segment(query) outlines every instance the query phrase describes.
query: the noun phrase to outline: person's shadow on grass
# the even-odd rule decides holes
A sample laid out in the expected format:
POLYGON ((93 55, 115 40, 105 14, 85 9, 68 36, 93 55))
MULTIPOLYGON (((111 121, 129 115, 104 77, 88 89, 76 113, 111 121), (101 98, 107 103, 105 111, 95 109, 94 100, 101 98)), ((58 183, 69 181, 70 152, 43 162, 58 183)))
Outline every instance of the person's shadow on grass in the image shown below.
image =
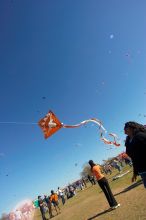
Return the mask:
POLYGON ((99 216, 111 211, 114 211, 110 208, 108 209, 103 211, 97 214, 96 215, 89 218, 86 220, 92 220, 97 217, 99 217, 99 216))
MULTIPOLYGON (((130 190, 131 190, 136 187, 142 184, 142 180, 137 181, 136 183, 134 183, 120 192, 113 195, 115 196, 120 195, 118 194, 124 193, 130 190)), ((106 214, 108 212, 113 211, 113 210, 109 208, 109 209, 106 210, 101 212, 96 215, 89 218, 86 220, 91 220, 95 219, 95 218, 100 216, 101 215, 106 214)))
POLYGON ((118 194, 124 193, 131 190, 136 187, 142 184, 143 183, 142 180, 140 180, 136 182, 126 188, 120 192, 113 195, 115 196, 120 195, 118 194))

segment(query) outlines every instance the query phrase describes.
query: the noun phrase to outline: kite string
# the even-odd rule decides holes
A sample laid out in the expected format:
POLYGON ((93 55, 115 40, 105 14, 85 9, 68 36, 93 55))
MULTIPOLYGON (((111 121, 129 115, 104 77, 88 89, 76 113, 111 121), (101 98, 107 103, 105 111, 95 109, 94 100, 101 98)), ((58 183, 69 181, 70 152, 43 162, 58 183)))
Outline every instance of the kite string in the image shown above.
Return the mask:
POLYGON ((16 122, 8 121, 10 122, 5 121, 1 121, 0 124, 12 124, 25 125, 37 125, 37 123, 33 122, 16 122))

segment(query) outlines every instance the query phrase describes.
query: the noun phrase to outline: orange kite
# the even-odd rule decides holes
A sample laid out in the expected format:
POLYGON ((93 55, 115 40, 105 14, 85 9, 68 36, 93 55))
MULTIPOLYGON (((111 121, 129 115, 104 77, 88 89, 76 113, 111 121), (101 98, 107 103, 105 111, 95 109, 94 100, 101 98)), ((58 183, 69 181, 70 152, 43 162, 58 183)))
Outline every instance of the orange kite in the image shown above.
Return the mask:
POLYGON ((63 127, 62 123, 61 123, 52 111, 49 111, 45 117, 38 122, 38 123, 42 130, 44 134, 44 136, 46 139, 51 136, 51 135, 57 131, 61 128, 63 127))

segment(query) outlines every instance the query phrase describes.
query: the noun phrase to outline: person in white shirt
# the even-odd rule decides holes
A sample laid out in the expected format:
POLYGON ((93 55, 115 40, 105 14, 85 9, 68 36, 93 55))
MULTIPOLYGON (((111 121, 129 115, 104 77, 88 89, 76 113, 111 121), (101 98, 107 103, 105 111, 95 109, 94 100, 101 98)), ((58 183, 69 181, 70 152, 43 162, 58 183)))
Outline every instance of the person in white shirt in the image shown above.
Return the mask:
POLYGON ((63 206, 65 204, 65 200, 63 191, 58 187, 57 193, 58 193, 59 198, 61 198, 63 206))

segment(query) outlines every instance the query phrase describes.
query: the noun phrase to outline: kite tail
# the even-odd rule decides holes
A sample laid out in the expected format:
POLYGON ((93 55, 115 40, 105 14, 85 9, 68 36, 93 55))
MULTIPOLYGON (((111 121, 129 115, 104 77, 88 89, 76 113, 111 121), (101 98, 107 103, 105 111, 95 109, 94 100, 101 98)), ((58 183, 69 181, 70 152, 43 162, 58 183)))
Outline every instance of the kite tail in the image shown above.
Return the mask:
POLYGON ((93 119, 89 119, 81 122, 79 124, 73 125, 66 125, 62 124, 64 128, 74 128, 79 127, 88 123, 88 122, 92 122, 98 125, 100 129, 103 129, 101 130, 106 131, 106 129, 105 129, 100 121, 94 118, 93 119))

